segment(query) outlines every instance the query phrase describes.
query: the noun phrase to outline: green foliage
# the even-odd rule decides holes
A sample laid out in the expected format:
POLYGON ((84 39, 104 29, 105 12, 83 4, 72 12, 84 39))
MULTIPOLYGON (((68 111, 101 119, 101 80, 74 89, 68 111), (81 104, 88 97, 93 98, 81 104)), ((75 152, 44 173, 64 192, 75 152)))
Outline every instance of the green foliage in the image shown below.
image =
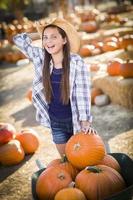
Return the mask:
POLYGON ((9 1, 7 0, 1 0, 0 3, 0 8, 3 9, 7 9, 8 7, 8 5, 9 1))
POLYGON ((19 9, 19 10, 23 10, 25 6, 29 4, 31 1, 32 0, 0 0, 0 8, 3 9, 10 11, 13 11, 19 9))

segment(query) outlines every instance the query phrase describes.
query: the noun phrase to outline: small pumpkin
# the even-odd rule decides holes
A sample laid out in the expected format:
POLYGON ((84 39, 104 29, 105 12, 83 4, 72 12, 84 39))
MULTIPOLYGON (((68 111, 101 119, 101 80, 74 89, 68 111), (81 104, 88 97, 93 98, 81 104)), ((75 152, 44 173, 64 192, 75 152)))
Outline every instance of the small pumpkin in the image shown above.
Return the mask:
POLYGON ((97 72, 100 68, 100 64, 96 63, 94 63, 90 65, 90 71, 93 72, 97 72))
POLYGON ((103 42, 94 40, 95 41, 93 41, 90 43, 96 47, 94 48, 99 48, 102 52, 103 42))
POLYGON ((79 53, 80 55, 84 57, 86 57, 91 56, 91 52, 90 45, 84 45, 80 48, 79 53))
POLYGON ((21 130, 21 132, 17 134, 16 139, 19 140, 26 154, 31 154, 33 153, 38 149, 39 145, 39 139, 37 134, 33 129, 29 128, 30 129, 25 129, 21 130))
POLYGON ((31 88, 27 91, 26 96, 26 97, 31 103, 32 101, 32 89, 31 88))
POLYGON ((87 22, 83 22, 80 26, 80 30, 84 31, 88 33, 96 32, 98 28, 98 26, 96 22, 97 21, 89 21, 87 22))
POLYGON ((70 175, 67 171, 62 169, 59 167, 55 166, 51 166, 42 172, 40 176, 38 178, 36 185, 36 190, 37 196, 38 196, 40 200, 53 200, 55 196, 58 191, 69 186, 69 185, 72 181, 72 179, 70 175))
POLYGON ((16 130, 14 126, 12 124, 8 123, 1 122, 0 125, 0 145, 4 144, 8 142, 12 139, 14 139, 16 134, 16 130))
POLYGON ((104 43, 102 48, 103 52, 113 51, 119 48, 119 44, 113 41, 108 41, 110 42, 106 42, 104 43))
POLYGON ((101 200, 105 198, 107 198, 112 195, 123 190, 126 186, 125 182, 121 175, 114 169, 110 167, 103 165, 99 165, 95 166, 90 166, 80 172, 79 173, 76 177, 75 182, 75 186, 81 190, 89 200, 101 200))
POLYGON ((89 165, 95 165, 99 163, 103 158, 106 152, 105 147, 103 141, 99 135, 93 134, 91 132, 87 134, 82 133, 84 132, 80 132, 72 136, 71 137, 66 144, 65 152, 68 159, 76 168, 81 169, 82 169, 89 165))
POLYGON ((104 43, 109 42, 116 42, 117 44, 118 40, 118 37, 112 36, 108 37, 107 36, 104 40, 104 43))
POLYGON ((15 63, 19 60, 20 60, 20 53, 17 51, 13 51, 12 54, 12 58, 10 62, 15 63))
POLYGON ((87 200, 83 192, 77 188, 65 188, 63 189, 62 189, 58 192, 57 193, 54 199, 55 200, 87 200))
POLYGON ((105 165, 110 167, 114 169, 120 173, 121 169, 121 168, 117 160, 112 156, 108 154, 106 154, 103 159, 104 160, 101 160, 99 164, 101 165, 105 165))
POLYGON ((80 13, 80 17, 82 22, 93 21, 96 19, 96 14, 95 13, 91 11, 87 11, 87 12, 80 13))
POLYGON ((120 74, 120 68, 122 63, 123 63, 122 59, 117 59, 119 58, 115 59, 111 62, 108 64, 107 69, 107 73, 111 76, 119 76, 120 74))
POLYGON ((101 49, 94 46, 94 50, 93 48, 91 51, 92 56, 98 55, 102 53, 101 49))
POLYGON ((4 165, 14 165, 20 163, 24 158, 25 154, 23 149, 19 141, 14 139, 11 140, 7 143, 1 146, 0 149, 0 163, 2 163, 4 165))
POLYGON ((77 174, 78 174, 79 170, 76 169, 68 160, 65 154, 64 156, 63 154, 62 158, 52 160, 48 165, 47 168, 53 166, 57 166, 61 168, 62 169, 66 170, 71 176, 74 181, 77 174))
POLYGON ((129 45, 133 45, 133 34, 129 35, 126 35, 120 38, 120 43, 119 41, 120 45, 119 43, 120 47, 121 48, 122 48, 126 49, 129 45))

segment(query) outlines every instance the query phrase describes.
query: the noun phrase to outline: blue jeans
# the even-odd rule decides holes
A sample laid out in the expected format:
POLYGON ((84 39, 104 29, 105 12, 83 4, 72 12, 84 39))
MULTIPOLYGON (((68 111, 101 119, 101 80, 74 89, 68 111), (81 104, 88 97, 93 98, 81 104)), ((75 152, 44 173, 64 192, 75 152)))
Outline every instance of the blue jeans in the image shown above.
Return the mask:
POLYGON ((73 129, 72 118, 64 119, 57 119, 53 117, 50 117, 51 123, 52 134, 53 140, 55 144, 62 144, 66 143, 73 134, 73 129))

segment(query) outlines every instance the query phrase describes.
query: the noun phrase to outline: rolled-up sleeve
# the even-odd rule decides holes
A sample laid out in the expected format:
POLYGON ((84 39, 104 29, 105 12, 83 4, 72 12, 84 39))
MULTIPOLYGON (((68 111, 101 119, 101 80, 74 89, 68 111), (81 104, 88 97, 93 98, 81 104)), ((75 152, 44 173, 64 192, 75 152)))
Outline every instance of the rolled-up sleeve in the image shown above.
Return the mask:
POLYGON ((18 48, 22 51, 22 53, 32 61, 33 61, 33 47, 31 43, 32 43, 32 41, 30 37, 29 37, 27 33, 20 33, 22 34, 18 34, 13 37, 13 41, 18 48))
POLYGON ((82 58, 77 61, 76 80, 76 99, 79 115, 79 120, 82 121, 90 121, 91 123, 92 119, 91 112, 90 113, 91 105, 90 88, 90 77, 89 72, 86 65, 85 64, 82 58))

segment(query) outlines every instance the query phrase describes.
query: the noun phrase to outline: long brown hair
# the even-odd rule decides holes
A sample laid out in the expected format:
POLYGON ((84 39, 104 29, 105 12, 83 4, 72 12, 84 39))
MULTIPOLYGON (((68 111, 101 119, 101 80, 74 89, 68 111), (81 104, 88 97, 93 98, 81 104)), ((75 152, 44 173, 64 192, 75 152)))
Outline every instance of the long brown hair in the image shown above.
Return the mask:
MULTIPOLYGON (((66 42, 63 47, 63 59, 62 63, 63 71, 61 81, 61 99, 63 104, 68 104, 70 95, 69 79, 70 63, 70 44, 68 40, 67 36, 64 30, 63 30, 57 26, 53 25, 49 25, 44 28, 43 32, 44 34, 44 30, 49 27, 57 28, 62 37, 62 38, 66 38, 66 42)), ((52 94, 52 87, 50 77, 50 60, 52 60, 52 56, 44 49, 44 57, 45 55, 43 70, 43 83, 45 90, 45 92, 44 90, 46 100, 49 104, 51 102, 52 94)))

